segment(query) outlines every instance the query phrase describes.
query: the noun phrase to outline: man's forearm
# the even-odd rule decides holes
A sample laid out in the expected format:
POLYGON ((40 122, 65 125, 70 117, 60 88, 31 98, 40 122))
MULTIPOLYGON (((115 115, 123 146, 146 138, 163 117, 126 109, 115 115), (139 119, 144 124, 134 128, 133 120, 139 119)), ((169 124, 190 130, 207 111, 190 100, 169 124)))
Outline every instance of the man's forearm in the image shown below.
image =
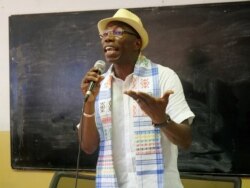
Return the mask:
POLYGON ((79 131, 79 139, 81 143, 81 147, 86 153, 90 154, 94 152, 98 147, 99 143, 99 135, 98 131, 96 127, 95 118, 94 103, 86 103, 84 109, 84 111, 81 117, 81 123, 79 131))

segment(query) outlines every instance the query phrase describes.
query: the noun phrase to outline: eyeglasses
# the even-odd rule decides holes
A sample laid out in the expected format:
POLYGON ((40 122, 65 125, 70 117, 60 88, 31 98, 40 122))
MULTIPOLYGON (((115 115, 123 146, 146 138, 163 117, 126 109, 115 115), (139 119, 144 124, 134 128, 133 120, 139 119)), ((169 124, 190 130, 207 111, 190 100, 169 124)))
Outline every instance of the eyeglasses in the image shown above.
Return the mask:
POLYGON ((139 37, 139 35, 135 33, 129 31, 123 30, 106 30, 101 34, 99 35, 101 39, 104 38, 105 38, 110 35, 111 35, 117 38, 122 38, 124 34, 128 34, 136 36, 138 39, 139 37))

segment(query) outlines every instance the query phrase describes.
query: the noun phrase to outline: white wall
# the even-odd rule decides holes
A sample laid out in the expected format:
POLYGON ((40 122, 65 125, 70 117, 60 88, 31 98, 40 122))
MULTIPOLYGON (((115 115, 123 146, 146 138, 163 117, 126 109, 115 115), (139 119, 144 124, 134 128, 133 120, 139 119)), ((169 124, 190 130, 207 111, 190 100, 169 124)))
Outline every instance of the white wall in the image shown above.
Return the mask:
POLYGON ((37 13, 60 12, 68 12, 75 11, 94 10, 106 9, 127 8, 150 7, 178 5, 194 4, 215 3, 228 2, 243 1, 241 0, 104 0, 63 0, 0 0, 0 131, 10 131, 10 121, 9 80, 9 43, 8 18, 10 15, 23 14, 37 13))

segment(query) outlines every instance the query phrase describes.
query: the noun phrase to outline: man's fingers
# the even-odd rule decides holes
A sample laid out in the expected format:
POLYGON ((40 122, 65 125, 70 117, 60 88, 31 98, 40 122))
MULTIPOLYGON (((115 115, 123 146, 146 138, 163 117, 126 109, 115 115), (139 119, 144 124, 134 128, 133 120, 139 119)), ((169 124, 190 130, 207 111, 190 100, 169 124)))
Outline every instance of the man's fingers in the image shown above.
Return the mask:
MULTIPOLYGON (((155 98, 148 94, 143 92, 136 92, 131 90, 129 91, 125 91, 124 94, 126 94, 133 98, 135 100, 143 101, 147 103, 148 103, 152 102, 155 98)), ((167 90, 163 95, 161 98, 167 101, 170 95, 174 93, 173 90, 167 90)))
POLYGON ((172 90, 168 90, 163 94, 162 98, 165 100, 168 100, 169 96, 175 92, 172 90))
POLYGON ((133 98, 141 107, 147 104, 151 104, 150 103, 153 99, 153 97, 145 93, 141 92, 136 92, 131 90, 129 91, 125 91, 124 94, 126 94, 133 98))
POLYGON ((137 94, 138 98, 139 98, 144 101, 144 102, 149 103, 153 100, 154 100, 154 98, 148 94, 143 92, 137 92, 137 94))
POLYGON ((126 94, 131 97, 135 100, 137 100, 138 96, 137 98, 137 93, 133 91, 129 90, 131 91, 125 91, 124 94, 126 94))

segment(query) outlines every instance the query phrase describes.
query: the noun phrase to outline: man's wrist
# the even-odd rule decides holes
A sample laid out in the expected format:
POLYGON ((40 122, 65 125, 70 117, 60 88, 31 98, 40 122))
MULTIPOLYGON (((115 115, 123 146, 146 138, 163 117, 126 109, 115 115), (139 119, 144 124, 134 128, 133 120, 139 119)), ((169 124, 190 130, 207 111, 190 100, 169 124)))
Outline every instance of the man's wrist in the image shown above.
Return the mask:
POLYGON ((95 116, 95 112, 90 114, 84 112, 83 115, 88 118, 94 117, 95 116))
POLYGON ((156 128, 161 128, 166 127, 171 123, 171 119, 169 115, 167 114, 166 113, 165 121, 161 123, 153 123, 153 126, 156 128))

